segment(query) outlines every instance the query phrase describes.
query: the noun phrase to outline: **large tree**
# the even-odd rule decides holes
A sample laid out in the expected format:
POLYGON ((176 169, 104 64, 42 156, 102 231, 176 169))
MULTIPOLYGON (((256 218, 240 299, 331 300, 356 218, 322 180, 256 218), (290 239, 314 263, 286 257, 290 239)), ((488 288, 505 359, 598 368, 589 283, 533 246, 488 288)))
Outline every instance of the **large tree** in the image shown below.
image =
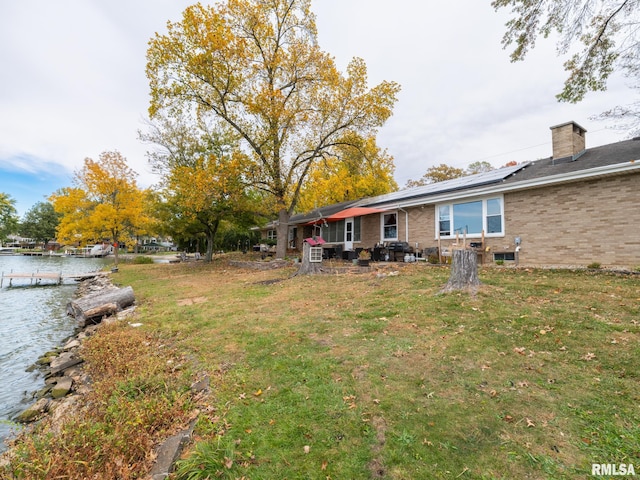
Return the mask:
MULTIPOLYGON (((617 70, 632 79, 632 86, 638 89, 640 78, 640 0, 493 0, 492 5, 495 9, 510 8, 513 16, 506 24, 507 29, 503 39, 504 48, 514 47, 511 54, 512 61, 522 60, 535 45, 538 36, 547 37, 553 33, 559 33, 558 50, 559 55, 571 54, 564 66, 568 74, 564 87, 558 98, 563 101, 578 102, 590 91, 605 90, 610 75, 617 70)), ((604 115, 629 120, 629 124, 637 128, 640 117, 640 102, 611 110, 604 115)))
POLYGON ((210 7, 198 4, 185 9, 181 23, 168 23, 166 35, 156 35, 149 43, 147 71, 151 89, 149 114, 152 119, 158 115, 179 116, 195 111, 200 117, 214 117, 239 135, 242 147, 252 161, 251 178, 256 186, 271 196, 273 208, 279 219, 277 256, 283 258, 286 252, 289 217, 294 211, 309 171, 319 160, 333 156, 337 147, 359 147, 350 143, 351 139, 374 136, 391 114, 400 87, 394 82, 383 82, 374 88, 368 89, 366 66, 362 59, 353 59, 348 66, 346 77, 338 71, 331 56, 318 47, 315 18, 310 9, 310 0, 230 0, 226 3, 210 7))
POLYGON ((8 194, 0 192, 0 242, 4 240, 8 235, 17 233, 18 220, 17 213, 15 206, 15 200, 8 194))
POLYGON ((242 178, 243 160, 237 156, 229 157, 211 155, 197 159, 193 164, 175 168, 168 177, 164 195, 166 201, 175 214, 182 220, 181 224, 187 227, 187 231, 193 231, 204 234, 206 241, 205 261, 211 261, 215 238, 221 223, 225 220, 230 221, 237 220, 245 215, 251 210, 249 206, 250 198, 247 194, 242 178))
POLYGON ((256 204, 248 186, 248 179, 250 163, 239 147, 237 135, 216 121, 208 123, 194 115, 184 115, 176 119, 160 117, 150 124, 148 131, 140 135, 143 140, 154 144, 157 148, 149 153, 150 162, 155 172, 161 175, 160 203, 157 210, 163 221, 166 232, 177 238, 204 236, 206 243, 205 260, 211 261, 215 239, 220 225, 225 222, 240 225, 256 211, 256 204))
POLYGON ((41 242, 45 243, 50 240, 55 238, 56 234, 56 230, 60 220, 60 215, 56 213, 53 205, 49 202, 37 202, 24 216, 20 224, 20 234, 25 237, 33 238, 37 242, 41 242))
POLYGON ((460 168, 455 167, 444 164, 440 164, 440 165, 429 167, 423 176, 417 180, 408 180, 404 188, 412 188, 417 187, 461 177, 466 174, 465 170, 460 168))
POLYGON ((392 157, 386 152, 381 150, 376 146, 375 139, 362 139, 363 143, 361 149, 346 148, 337 150, 339 156, 324 159, 314 164, 308 175, 308 180, 302 188, 297 211, 306 212, 318 207, 340 202, 385 194, 397 190, 398 186, 393 177, 395 168, 392 157))
POLYGON ((61 218, 57 233, 59 241, 64 242, 97 243, 108 239, 114 244, 115 260, 117 266, 118 260, 119 243, 131 241, 143 231, 149 223, 145 202, 145 191, 138 188, 136 181, 137 173, 127 166, 126 160, 118 151, 100 153, 98 162, 86 157, 82 169, 76 172, 73 181, 75 187, 66 187, 53 194, 50 199, 61 218))

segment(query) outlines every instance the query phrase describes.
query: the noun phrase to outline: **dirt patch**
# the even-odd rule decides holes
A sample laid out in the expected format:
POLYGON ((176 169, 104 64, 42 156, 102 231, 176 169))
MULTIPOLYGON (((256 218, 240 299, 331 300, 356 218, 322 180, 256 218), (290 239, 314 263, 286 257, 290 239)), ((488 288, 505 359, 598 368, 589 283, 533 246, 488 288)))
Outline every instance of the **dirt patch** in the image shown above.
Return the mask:
POLYGON ((369 464, 369 467, 372 479, 378 479, 385 478, 386 472, 383 461, 380 457, 380 454, 386 442, 386 433, 387 427, 384 417, 378 416, 374 416, 372 419, 372 425, 376 432, 376 443, 373 447, 373 458, 369 464))
POLYGON ((189 298, 178 300, 177 303, 180 306, 186 306, 203 303, 207 301, 207 297, 195 297, 193 298, 189 298))

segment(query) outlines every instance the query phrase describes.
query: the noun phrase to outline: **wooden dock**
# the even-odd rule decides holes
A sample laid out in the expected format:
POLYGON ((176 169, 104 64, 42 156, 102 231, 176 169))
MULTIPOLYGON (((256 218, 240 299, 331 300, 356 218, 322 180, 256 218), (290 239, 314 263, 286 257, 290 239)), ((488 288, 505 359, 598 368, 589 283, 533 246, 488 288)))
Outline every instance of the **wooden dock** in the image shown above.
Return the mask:
POLYGON ((52 281, 56 284, 60 284, 65 280, 82 280, 108 274, 108 272, 98 271, 76 274, 65 274, 54 272, 17 273, 13 272, 7 273, 2 272, 0 276, 0 288, 2 288, 5 279, 9 279, 9 286, 12 286, 13 279, 24 279, 29 280, 29 285, 39 285, 43 280, 52 281))

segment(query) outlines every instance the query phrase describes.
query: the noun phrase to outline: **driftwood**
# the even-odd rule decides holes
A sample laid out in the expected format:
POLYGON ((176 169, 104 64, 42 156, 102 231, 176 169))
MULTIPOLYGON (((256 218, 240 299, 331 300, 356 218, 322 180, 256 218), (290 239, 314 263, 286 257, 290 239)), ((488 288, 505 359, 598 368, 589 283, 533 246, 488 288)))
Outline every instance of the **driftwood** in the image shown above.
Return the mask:
POLYGON ((124 288, 116 288, 110 289, 82 297, 72 301, 67 304, 67 313, 76 318, 80 327, 84 327, 88 325, 100 322, 103 317, 112 315, 132 305, 135 300, 133 289, 129 286, 124 288))
POLYGON ((451 273, 447 285, 444 287, 443 292, 448 292, 464 290, 475 292, 480 284, 478 274, 477 259, 477 255, 476 251, 468 249, 454 249, 452 253, 451 273))

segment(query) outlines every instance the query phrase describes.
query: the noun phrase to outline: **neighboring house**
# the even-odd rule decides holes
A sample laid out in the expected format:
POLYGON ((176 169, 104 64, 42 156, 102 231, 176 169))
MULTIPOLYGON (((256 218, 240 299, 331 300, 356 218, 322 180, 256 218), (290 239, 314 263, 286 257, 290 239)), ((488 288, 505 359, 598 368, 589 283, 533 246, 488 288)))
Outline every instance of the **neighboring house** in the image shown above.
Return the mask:
POLYGON ((417 254, 422 255, 439 247, 440 253, 450 251, 452 244, 474 245, 483 254, 481 260, 485 262, 500 259, 531 265, 586 265, 597 263, 607 266, 637 268, 640 264, 640 138, 598 147, 586 149, 586 130, 574 121, 552 127, 553 157, 488 172, 317 209, 307 214, 293 216, 289 222, 290 246, 300 250, 302 239, 320 235, 327 243, 324 247, 347 251, 405 242, 417 254))

